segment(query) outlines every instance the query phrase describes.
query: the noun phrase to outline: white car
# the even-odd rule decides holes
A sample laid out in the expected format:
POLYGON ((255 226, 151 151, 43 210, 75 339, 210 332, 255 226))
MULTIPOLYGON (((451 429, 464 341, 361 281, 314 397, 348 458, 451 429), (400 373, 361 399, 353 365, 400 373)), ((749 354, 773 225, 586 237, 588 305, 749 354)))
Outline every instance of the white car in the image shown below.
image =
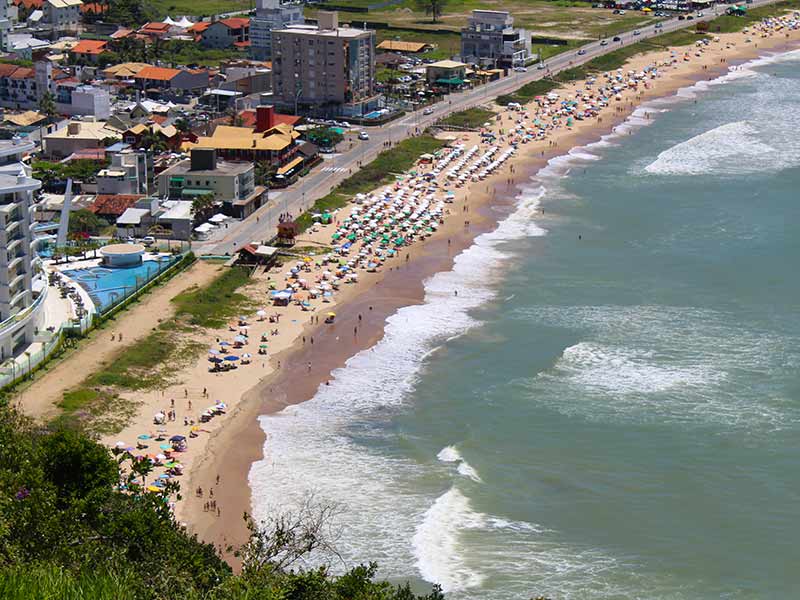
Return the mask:
POLYGON ((423 114, 425 115, 429 115, 434 113, 434 109, 430 107, 423 109, 423 114))
POLYGON ((606 40, 602 40, 600 43, 601 46, 605 46, 608 45, 608 41, 606 40))
POLYGON ((369 136, 367 132, 365 131, 361 131, 360 133, 359 131, 358 138, 360 140, 369 140, 369 136))
POLYGON ((514 71, 519 72, 527 72, 527 68, 523 66, 516 66, 518 67, 514 67, 514 71))
POLYGON ((634 30, 633 35, 636 36, 640 35, 641 32, 638 30, 634 30))
POLYGON ((145 246, 149 246, 154 245, 156 241, 154 237, 152 236, 144 236, 146 237, 142 238, 142 242, 145 246))

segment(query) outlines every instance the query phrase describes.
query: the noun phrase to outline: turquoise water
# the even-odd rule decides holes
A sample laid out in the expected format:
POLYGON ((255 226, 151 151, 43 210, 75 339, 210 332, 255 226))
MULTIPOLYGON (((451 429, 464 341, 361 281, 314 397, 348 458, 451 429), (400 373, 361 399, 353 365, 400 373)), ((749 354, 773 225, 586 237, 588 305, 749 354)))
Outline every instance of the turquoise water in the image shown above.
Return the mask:
POLYGON ((527 599, 539 593, 556 598, 794 598, 800 591, 797 541, 800 536, 800 284, 794 270, 800 258, 800 137, 800 57, 792 55, 755 64, 714 85, 701 85, 638 113, 617 135, 551 163, 519 196, 519 209, 457 259, 454 270, 429 280, 425 305, 403 309, 388 320, 386 338, 373 349, 355 356, 313 400, 261 421, 269 437, 265 458, 251 470, 256 516, 309 490, 345 505, 341 551, 349 563, 377 559, 385 575, 441 582, 451 598, 527 599))
POLYGON ((64 270, 64 274, 72 279, 87 291, 95 304, 99 313, 105 312, 120 301, 134 292, 170 266, 178 258, 170 256, 153 260, 147 260, 134 267, 93 267, 85 269, 64 270))

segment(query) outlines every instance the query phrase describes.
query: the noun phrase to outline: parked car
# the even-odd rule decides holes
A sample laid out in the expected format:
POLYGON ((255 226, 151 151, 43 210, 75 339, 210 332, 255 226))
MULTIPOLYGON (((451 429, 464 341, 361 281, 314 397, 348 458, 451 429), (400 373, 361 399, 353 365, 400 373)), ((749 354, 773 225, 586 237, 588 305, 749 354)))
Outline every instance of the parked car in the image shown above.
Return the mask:
POLYGON ((634 30, 633 33, 634 36, 637 36, 641 34, 640 30, 634 30))
POLYGON ((428 115, 433 114, 434 110, 433 108, 429 107, 428 107, 424 109, 423 112, 424 115, 428 115))
POLYGON ((686 18, 686 20, 692 20, 695 18, 691 15, 688 15, 686 18))
POLYGON ((679 21, 682 21, 686 19, 685 15, 679 15, 678 18, 679 21))
POLYGON ((620 9, 619 14, 622 15, 626 14, 626 11, 625 10, 621 10, 620 9))
POLYGON ((369 136, 367 132, 365 131, 361 131, 360 133, 359 131, 358 138, 360 140, 369 140, 369 136))
POLYGON ((527 68, 523 66, 516 66, 518 67, 514 67, 514 71, 517 72, 527 72, 527 68))
POLYGON ((601 46, 604 46, 608 45, 608 41, 604 39, 600 43, 601 46))
POLYGON ((154 237, 152 236, 144 236, 146 237, 142 238, 142 242, 145 246, 149 246, 154 245, 156 241, 154 237))
POLYGON ((580 49, 577 53, 577 55, 581 56, 586 54, 586 50, 584 49, 580 49))
POLYGON ((621 38, 619 36, 615 36, 612 41, 617 42, 621 41, 621 38))

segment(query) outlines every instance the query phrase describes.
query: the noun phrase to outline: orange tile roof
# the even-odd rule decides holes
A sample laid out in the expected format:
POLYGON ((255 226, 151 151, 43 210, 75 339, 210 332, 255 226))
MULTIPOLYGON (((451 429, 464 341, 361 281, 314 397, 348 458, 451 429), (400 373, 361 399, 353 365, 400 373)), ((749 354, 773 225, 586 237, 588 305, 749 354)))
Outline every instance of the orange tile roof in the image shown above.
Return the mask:
POLYGON ((170 81, 182 71, 175 69, 151 66, 149 66, 140 70, 134 77, 136 79, 141 79, 165 81, 170 81))
POLYGON ((188 29, 189 32, 198 33, 198 34, 203 32, 213 24, 210 22, 199 22, 194 24, 190 27, 188 29))
POLYGON ((92 205, 88 207, 91 212, 97 214, 119 216, 128 208, 134 206, 136 202, 145 196, 139 195, 110 195, 102 194, 97 196, 92 205))
POLYGON ((0 77, 7 77, 14 73, 19 67, 15 65, 6 63, 0 63, 0 77))
POLYGON ((27 9, 41 9, 44 4, 44 0, 14 0, 14 4, 17 6, 23 5, 27 9))
POLYGON ((120 28, 109 36, 113 39, 122 39, 127 37, 133 33, 132 30, 125 28, 120 28))
POLYGON ((151 22, 144 25, 139 31, 144 32, 153 32, 164 33, 169 31, 170 25, 165 23, 155 22, 151 22))
POLYGON ((107 48, 107 42, 98 40, 82 40, 75 45, 72 49, 71 52, 75 54, 98 55, 102 53, 107 48))
POLYGON ((238 29, 244 27, 248 27, 250 24, 250 19, 242 17, 233 17, 231 18, 225 19, 218 21, 221 23, 232 29, 238 29))
POLYGON ((31 68, 23 67, 19 67, 11 74, 11 78, 16 80, 23 79, 34 79, 35 75, 35 70, 31 68))
POLYGON ((92 13, 98 15, 104 13, 108 11, 108 5, 96 2, 94 3, 85 3, 80 6, 80 11, 85 14, 92 13))

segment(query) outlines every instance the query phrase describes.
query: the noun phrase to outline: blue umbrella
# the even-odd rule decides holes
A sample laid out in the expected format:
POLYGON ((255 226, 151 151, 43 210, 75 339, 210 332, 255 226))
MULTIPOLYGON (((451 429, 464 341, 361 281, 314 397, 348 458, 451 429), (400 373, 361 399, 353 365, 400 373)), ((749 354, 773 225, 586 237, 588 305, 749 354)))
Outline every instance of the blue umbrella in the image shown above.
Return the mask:
POLYGON ((235 361, 239 360, 239 357, 234 355, 229 355, 224 357, 224 360, 229 361, 235 361))
POLYGON ((138 439, 143 440, 149 440, 150 438, 151 437, 147 434, 142 434, 138 436, 138 439))
POLYGON ((230 344, 229 342, 223 341, 218 344, 221 346, 229 346, 230 344))

